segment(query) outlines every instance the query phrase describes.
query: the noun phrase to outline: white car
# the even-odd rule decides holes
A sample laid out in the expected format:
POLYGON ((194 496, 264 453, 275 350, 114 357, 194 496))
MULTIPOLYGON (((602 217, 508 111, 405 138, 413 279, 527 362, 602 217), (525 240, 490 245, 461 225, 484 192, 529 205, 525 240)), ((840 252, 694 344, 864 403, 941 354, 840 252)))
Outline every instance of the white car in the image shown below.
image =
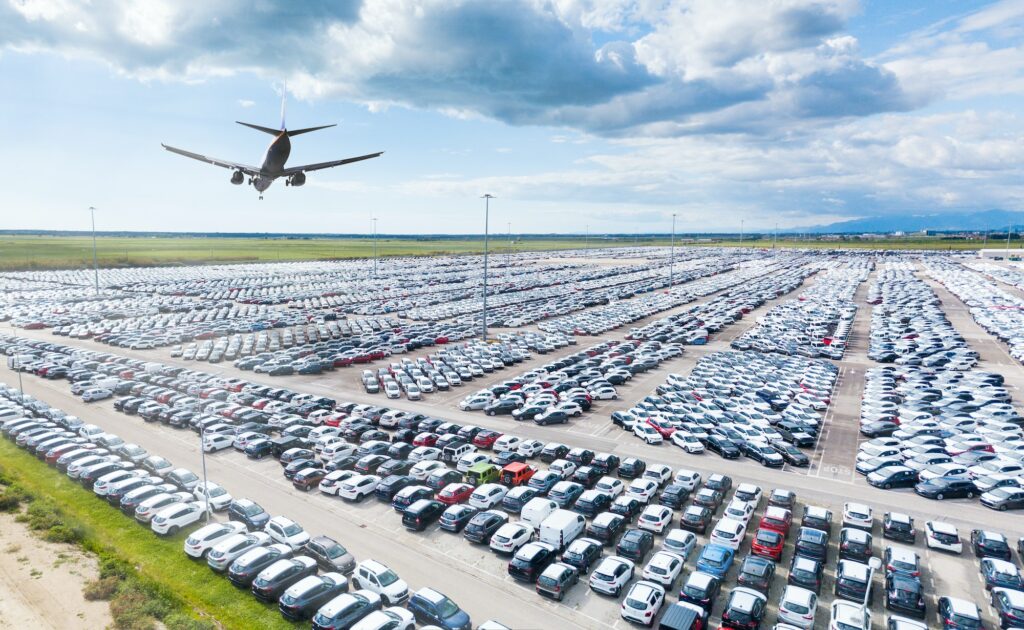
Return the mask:
MULTIPOLYGON (((106 474, 96 479, 92 488, 93 492, 99 496, 106 496, 119 482, 138 478, 147 475, 148 471, 141 469, 121 469, 106 474)), ((159 483, 158 479, 155 483, 159 483)))
POLYGON ((638 527, 655 533, 660 534, 671 524, 673 513, 671 509, 662 505, 648 505, 641 513, 638 520, 638 527))
POLYGON ((493 535, 490 542, 490 548, 497 553, 512 554, 522 546, 531 541, 534 531, 532 527, 520 522, 518 523, 508 523, 500 527, 493 535))
POLYGON ((872 626, 871 612, 862 605, 843 600, 837 599, 832 602, 829 630, 871 630, 872 626))
POLYGON ((264 529, 274 542, 288 545, 292 550, 297 550, 306 544, 310 539, 310 535, 299 525, 286 517, 280 516, 275 516, 269 520, 264 529))
POLYGON ((647 444, 652 445, 661 444, 664 440, 663 436, 656 430, 648 424, 644 423, 638 423, 634 425, 633 432, 635 436, 641 439, 647 444))
POLYGON ((653 622, 665 600, 665 589, 659 584, 644 579, 634 584, 627 593, 620 608, 620 616, 624 619, 644 625, 650 626, 653 622))
POLYGON ((192 533, 184 542, 184 550, 187 555, 193 558, 202 558, 214 545, 231 536, 245 531, 245 524, 234 521, 230 521, 226 523, 214 523, 207 525, 192 533))
POLYGON ((493 450, 496 454, 504 451, 516 451, 516 450, 522 441, 519 437, 512 435, 506 435, 503 435, 494 442, 493 450))
POLYGON ((678 469, 674 476, 674 483, 681 485, 692 493, 701 482, 702 478, 700 473, 686 469, 678 469))
POLYGON ((359 563, 353 571, 352 580, 360 589, 368 590, 377 594, 384 603, 393 606, 399 605, 405 602, 409 596, 408 584, 403 580, 392 570, 382 563, 371 559, 359 563))
POLYGON ((416 462, 437 461, 441 459, 441 450, 435 447, 425 446, 420 446, 413 449, 408 456, 408 460, 416 462))
POLYGON ((487 483, 480 486, 472 492, 468 500, 468 504, 473 507, 483 510, 488 510, 500 504, 505 495, 509 491, 507 487, 501 484, 493 483, 487 483))
POLYGON ((549 471, 559 475, 564 480, 569 479, 577 469, 576 464, 564 459, 557 459, 549 465, 549 471))
POLYGON ((372 612, 352 626, 350 630, 415 630, 415 616, 405 608, 393 606, 385 609, 372 612))
POLYGON ((723 512, 723 516, 742 522, 744 526, 748 525, 751 518, 754 512, 754 504, 734 498, 727 506, 723 512))
POLYGON ((464 411, 471 410, 481 410, 494 401, 494 395, 489 392, 487 394, 479 393, 470 395, 462 400, 458 405, 460 409, 464 411))
POLYGON ((614 499, 621 495, 625 488, 624 483, 618 478, 607 476, 603 476, 594 484, 594 489, 606 494, 614 499))
POLYGON ((956 527, 948 523, 937 521, 928 521, 925 525, 925 538, 926 546, 933 549, 938 549, 958 554, 962 553, 963 545, 956 527))
POLYGON ((328 473, 321 481, 318 486, 319 491, 323 494, 337 496, 342 483, 353 477, 358 476, 357 472, 350 470, 335 470, 328 473))
POLYGON ((682 572, 684 563, 684 558, 674 553, 663 551, 659 551, 653 555, 651 559, 642 571, 642 577, 647 580, 651 580, 660 584, 667 588, 671 588, 675 581, 682 572))
POLYGON ((671 435, 670 440, 672 444, 682 449, 689 454, 700 454, 704 453, 706 449, 703 443, 695 436, 688 432, 681 430, 677 430, 671 435))
POLYGON ((148 525, 153 517, 165 508, 178 503, 191 501, 193 497, 189 492, 170 492, 158 494, 146 499, 137 506, 134 513, 134 518, 141 523, 148 525))
POLYGON ((202 447, 204 451, 208 453, 217 452, 232 447, 234 443, 235 437, 233 434, 221 433, 204 435, 202 442, 202 447))
POLYGON ((531 439, 520 442, 516 450, 520 454, 528 458, 532 458, 538 455, 544 449, 544 443, 538 440, 531 439))
POLYGON ((174 535, 182 528, 194 524, 206 516, 205 504, 201 502, 184 502, 170 506, 159 512, 151 520, 150 525, 153 532, 160 535, 174 535))
POLYGON ((90 388, 81 393, 82 402, 90 402, 97 401, 112 397, 113 393, 110 389, 102 388, 90 388))
MULTIPOLYGON (((442 462, 435 459, 433 460, 427 460, 416 463, 409 471, 409 476, 418 481, 424 481, 433 473, 437 471, 443 471, 448 467, 442 462)), ((488 458, 484 457, 485 461, 488 458)))
POLYGON ((589 585, 592 590, 617 597, 625 586, 633 578, 635 571, 635 565, 631 560, 617 556, 605 557, 601 562, 592 572, 589 579, 589 585))
POLYGON ((340 484, 337 492, 337 496, 345 500, 352 501, 360 501, 373 494, 381 479, 378 475, 357 475, 346 480, 340 484))
POLYGON ((659 487, 657 482, 651 479, 643 478, 639 478, 631 481, 626 490, 626 495, 636 498, 642 502, 647 503, 655 496, 659 487))
POLYGON ((226 571, 233 561, 254 548, 265 546, 270 543, 270 536, 264 532, 256 532, 235 534, 219 542, 211 548, 206 557, 208 566, 215 571, 221 572, 226 571))
POLYGON ((643 473, 642 478, 646 478, 654 480, 661 486, 665 484, 672 479, 672 470, 669 466, 660 464, 651 464, 643 473))
POLYGON ((843 518, 843 526, 860 528, 870 532, 873 527, 873 516, 872 509, 868 506, 863 504, 851 502, 844 503, 843 518))
MULTIPOLYGON (((226 510, 234 498, 224 488, 213 482, 208 482, 209 494, 209 503, 211 510, 216 511, 226 510)), ((204 485, 201 481, 193 490, 193 494, 196 500, 206 502, 206 493, 204 490, 204 485)))
POLYGON ((734 494, 734 499, 741 500, 752 504, 755 509, 759 505, 763 491, 759 485, 748 483, 741 483, 736 488, 734 494))
POLYGON ((800 628, 808 629, 814 626, 817 604, 817 596, 812 590, 793 585, 787 585, 779 602, 778 620, 800 628))
POLYGON ((686 560, 695 548, 697 541, 696 535, 692 532, 684 529, 677 528, 671 530, 666 534, 662 544, 663 550, 676 554, 686 560))
POLYGON ((742 542, 745 534, 746 526, 743 522, 727 517, 722 517, 715 526, 709 537, 709 542, 736 550, 742 542))
MULTIPOLYGON (((471 452, 462 456, 458 461, 456 467, 457 471, 465 474, 471 468, 478 463, 487 462, 491 459, 487 455, 477 452, 471 452)), ((418 464, 412 467, 414 469, 421 464, 418 464)), ((421 480, 426 478, 425 475, 421 480)), ((413 473, 410 470, 410 475, 413 473)))

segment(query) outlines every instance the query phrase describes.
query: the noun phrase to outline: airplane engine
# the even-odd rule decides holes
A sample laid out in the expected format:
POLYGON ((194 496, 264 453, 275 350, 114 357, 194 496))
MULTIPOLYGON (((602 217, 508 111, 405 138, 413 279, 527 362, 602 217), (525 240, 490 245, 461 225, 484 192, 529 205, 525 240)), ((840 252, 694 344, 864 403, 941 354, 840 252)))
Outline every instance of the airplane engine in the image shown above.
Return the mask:
POLYGON ((243 184, 244 180, 244 174, 240 171, 235 171, 231 177, 231 183, 235 185, 239 185, 243 184))
POLYGON ((296 187, 304 185, 306 181, 306 175, 302 172, 298 172, 291 176, 288 181, 290 185, 296 187))

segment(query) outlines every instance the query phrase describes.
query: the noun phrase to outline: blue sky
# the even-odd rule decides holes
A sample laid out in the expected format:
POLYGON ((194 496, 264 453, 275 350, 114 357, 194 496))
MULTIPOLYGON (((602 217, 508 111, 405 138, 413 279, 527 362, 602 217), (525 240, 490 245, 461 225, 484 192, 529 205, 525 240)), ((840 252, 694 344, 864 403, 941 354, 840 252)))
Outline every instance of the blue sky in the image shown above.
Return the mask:
POLYGON ((1024 211, 1024 131, 1019 112, 1024 80, 1024 1, 766 0, 754 11, 743 0, 531 0, 488 3, 459 0, 386 0, 343 2, 112 0, 99 4, 62 0, 0 0, 0 124, 6 144, 0 165, 8 175, 0 192, 0 228, 86 229, 89 205, 98 206, 97 224, 105 229, 367 233, 375 215, 382 233, 479 233, 483 226, 481 193, 493 192, 492 230, 520 232, 666 232, 676 211, 680 231, 719 231, 812 225, 867 215, 1000 208, 1024 211), (258 163, 270 137, 234 124, 235 119, 276 127, 281 84, 288 80, 290 128, 338 122, 339 127, 295 138, 290 165, 384 151, 381 159, 310 174, 300 190, 275 184, 261 202, 252 188, 229 185, 230 172, 165 153, 160 142, 242 163, 258 163))

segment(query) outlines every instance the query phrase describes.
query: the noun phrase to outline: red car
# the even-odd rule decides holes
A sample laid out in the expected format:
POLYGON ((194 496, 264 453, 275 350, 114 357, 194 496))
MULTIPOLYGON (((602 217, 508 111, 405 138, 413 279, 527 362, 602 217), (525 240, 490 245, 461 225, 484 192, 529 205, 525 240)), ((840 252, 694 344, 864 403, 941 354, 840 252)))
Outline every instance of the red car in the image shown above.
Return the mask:
POLYGON ((331 414, 324 419, 324 424, 328 426, 338 427, 344 419, 348 417, 348 414, 343 412, 338 412, 331 414))
POLYGON ((788 536, 788 532, 790 528, 792 520, 792 515, 790 510, 776 506, 769 506, 765 511, 764 516, 760 519, 759 528, 774 531, 779 533, 784 537, 788 536))
POLYGON ((498 438, 499 438, 503 435, 502 433, 490 430, 483 430, 476 434, 476 435, 473 439, 473 445, 478 448, 487 449, 491 449, 498 438))
POLYGON ((413 440, 413 446, 435 446, 439 437, 439 434, 428 432, 421 432, 413 440))
POLYGON ((450 483, 442 489, 437 496, 437 500, 447 505, 453 505, 467 501, 475 489, 475 487, 467 483, 450 483))
POLYGON ((352 365, 353 362, 351 357, 339 355, 334 358, 333 363, 334 367, 346 367, 352 365))
POLYGON ((676 430, 673 426, 666 421, 655 418, 649 418, 645 421, 661 435, 663 439, 669 439, 676 430))
POLYGON ((784 535, 774 530, 760 528, 756 532, 752 541, 751 548, 751 553, 760 556, 766 557, 778 561, 781 557, 785 541, 784 535))
POLYGON ((945 449, 947 454, 953 457, 967 452, 974 451, 994 453, 994 449, 992 445, 987 443, 972 443, 968 444, 964 443, 954 443, 949 445, 945 449))
POLYGON ((254 409, 261 410, 273 400, 268 398, 262 398, 264 399, 259 399, 252 403, 251 405, 254 409))

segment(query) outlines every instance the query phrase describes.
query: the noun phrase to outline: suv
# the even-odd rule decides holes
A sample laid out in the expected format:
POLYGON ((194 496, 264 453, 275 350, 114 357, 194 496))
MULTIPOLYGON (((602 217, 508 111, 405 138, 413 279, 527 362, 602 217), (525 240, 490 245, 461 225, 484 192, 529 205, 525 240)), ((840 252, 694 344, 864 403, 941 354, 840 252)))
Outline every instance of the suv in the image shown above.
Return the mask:
POLYGON ((857 602, 863 602, 866 596, 870 606, 872 597, 869 580, 871 576, 871 568, 866 564, 849 560, 840 560, 836 572, 836 579, 834 589, 835 596, 857 602))
POLYGON ((249 531, 262 530, 270 519, 270 516, 259 504, 247 499, 235 499, 228 507, 227 514, 230 521, 236 521, 245 525, 249 531))
POLYGON ((389 568, 383 564, 371 559, 359 563, 352 575, 353 581, 358 588, 368 590, 378 594, 389 607, 399 605, 406 601, 409 597, 408 585, 389 568))
POLYGON ((315 560, 320 568, 326 571, 337 572, 347 575, 351 574, 355 567, 354 557, 343 546, 333 539, 324 535, 310 539, 303 548, 303 552, 315 560))
POLYGON ((472 624, 469 615, 445 595, 431 588, 422 588, 411 596, 407 607, 413 614, 417 621, 425 625, 434 624, 446 630, 471 630, 472 624))

